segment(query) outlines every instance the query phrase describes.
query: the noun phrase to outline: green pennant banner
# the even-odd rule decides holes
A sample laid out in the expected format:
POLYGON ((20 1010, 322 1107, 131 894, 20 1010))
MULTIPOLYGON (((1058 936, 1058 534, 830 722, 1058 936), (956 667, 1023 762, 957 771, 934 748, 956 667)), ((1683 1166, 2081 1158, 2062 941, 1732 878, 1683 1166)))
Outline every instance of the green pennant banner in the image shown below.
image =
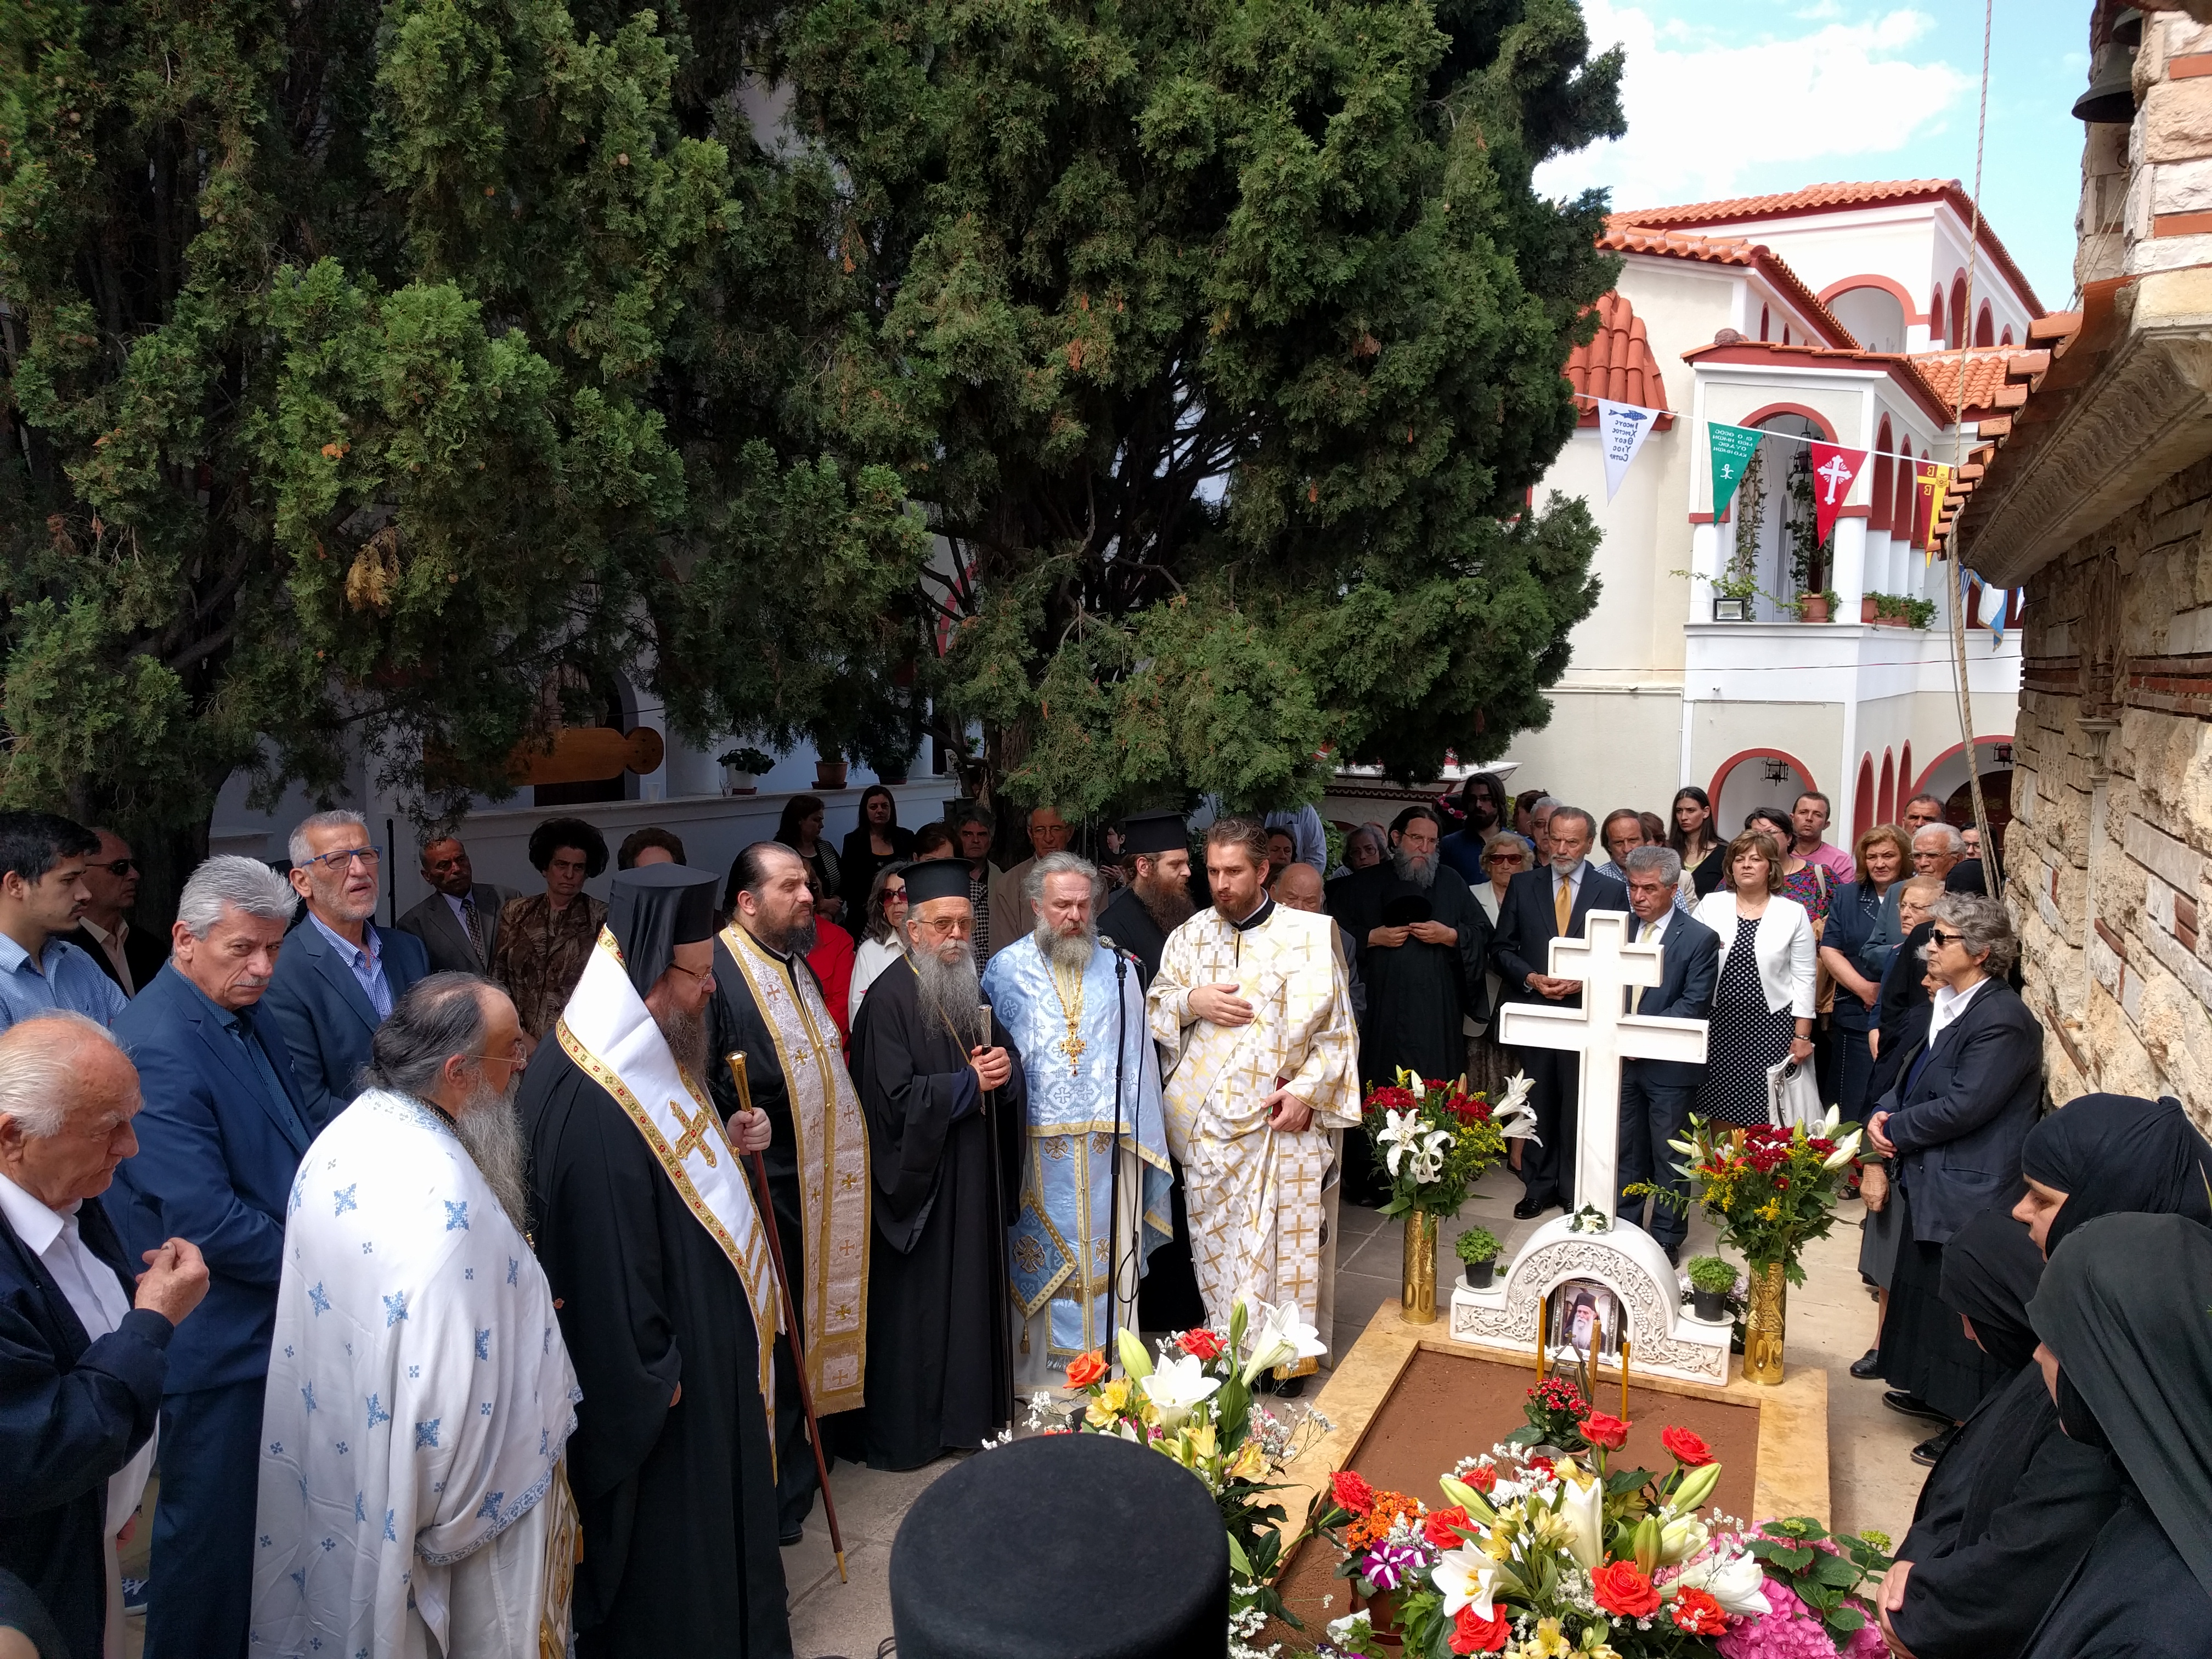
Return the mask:
POLYGON ((1756 429, 1708 421, 1707 428, 1711 468, 1714 522, 1718 522, 1726 511, 1751 457, 1765 434, 1756 429))

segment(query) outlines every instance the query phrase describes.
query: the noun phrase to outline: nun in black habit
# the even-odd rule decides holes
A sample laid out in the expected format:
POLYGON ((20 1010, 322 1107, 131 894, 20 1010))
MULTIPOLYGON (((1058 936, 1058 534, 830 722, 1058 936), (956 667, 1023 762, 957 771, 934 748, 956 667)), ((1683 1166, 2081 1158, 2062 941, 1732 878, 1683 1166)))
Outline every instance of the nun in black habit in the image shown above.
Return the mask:
POLYGON ((2072 1231, 2100 1215, 2129 1212, 2179 1214, 2203 1224, 2212 1224, 2212 1197, 2208 1197, 2207 1180, 2212 1180, 2212 1146, 2193 1126, 2179 1101, 2100 1093, 2083 1096, 2037 1123, 2022 1146, 2021 1164, 2028 1190, 2013 1213, 2027 1226, 2047 1258, 2072 1231))
POLYGON ((2027 1659, 2200 1659, 2212 1646, 2212 1231, 2181 1215, 2119 1213, 2076 1224, 2055 1252, 2029 1312, 2042 1346, 2037 1354, 2068 1437, 2108 1452, 2123 1483, 2120 1502, 2026 1647, 2027 1659))
POLYGON ((2014 1659, 2119 1500, 2119 1477, 2102 1452, 2067 1438, 2033 1356, 2037 1340, 2026 1311, 2045 1265, 2025 1226, 1999 1207, 1980 1212, 1946 1243, 1942 1272, 1942 1298, 1966 1319, 1972 1339, 2014 1376, 1971 1413, 1924 1483, 1912 1527, 1898 1550, 1881 1597, 1885 1635, 1912 1659, 2014 1659))
MULTIPOLYGON (((555 1032, 537 1048, 518 1100, 530 1148, 534 1239, 583 1394, 568 1456, 584 1543, 575 1584, 575 1653, 582 1659, 662 1659, 675 1654, 732 1659, 787 1659, 791 1653, 769 1430, 759 1382, 758 1330, 745 1284, 611 1091, 570 1054, 568 1021, 589 1030, 655 1022, 687 1072, 704 1064, 703 988, 709 990, 714 875, 665 864, 617 875, 609 920, 629 984, 605 986, 613 1012, 579 1007, 595 990, 589 967, 555 1032), (684 1024, 687 1009, 696 1022, 696 1053, 684 1024)), ((738 1122, 732 1139, 751 1139, 750 1126, 738 1122)))
POLYGON ((964 860, 914 863, 907 872, 911 951, 872 984, 853 1033, 852 1073, 869 1128, 875 1228, 882 1246, 871 1257, 866 1398, 863 1411, 838 1419, 839 1453, 893 1471, 917 1468, 951 1450, 972 1449, 1012 1420, 1013 1382, 1006 1231, 1018 1207, 1028 1128, 1024 1075, 1017 1047, 994 1015, 982 1042, 980 989, 969 943, 972 921, 964 860))

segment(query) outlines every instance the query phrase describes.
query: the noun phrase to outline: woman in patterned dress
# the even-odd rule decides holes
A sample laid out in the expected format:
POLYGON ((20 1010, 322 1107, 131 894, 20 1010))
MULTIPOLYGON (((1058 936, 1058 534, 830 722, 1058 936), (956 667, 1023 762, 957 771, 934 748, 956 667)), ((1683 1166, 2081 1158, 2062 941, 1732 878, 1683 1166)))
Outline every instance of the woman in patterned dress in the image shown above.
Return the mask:
POLYGON ((1763 829, 1740 834, 1729 846, 1726 859, 1727 884, 1699 902, 1696 917, 1721 939, 1721 967, 1709 1029, 1708 1059, 1699 1107, 1702 1116, 1745 1127, 1768 1122, 1767 1070, 1787 1057, 1803 1064, 1811 1060, 1816 955, 1814 933, 1804 906, 1783 894, 1783 848, 1763 829))

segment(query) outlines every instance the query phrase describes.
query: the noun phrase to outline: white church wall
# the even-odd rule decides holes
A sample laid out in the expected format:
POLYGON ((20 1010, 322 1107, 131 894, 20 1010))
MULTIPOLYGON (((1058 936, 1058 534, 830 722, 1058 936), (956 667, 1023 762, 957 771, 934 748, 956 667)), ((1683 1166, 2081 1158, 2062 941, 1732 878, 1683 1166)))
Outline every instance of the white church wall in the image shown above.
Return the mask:
POLYGON ((1665 814, 1678 782, 1681 706, 1679 689, 1670 685, 1589 689, 1562 684, 1549 694, 1554 712, 1547 727, 1516 735, 1512 751, 1518 764, 1512 781, 1516 791, 1538 787, 1598 815, 1623 805, 1665 814))

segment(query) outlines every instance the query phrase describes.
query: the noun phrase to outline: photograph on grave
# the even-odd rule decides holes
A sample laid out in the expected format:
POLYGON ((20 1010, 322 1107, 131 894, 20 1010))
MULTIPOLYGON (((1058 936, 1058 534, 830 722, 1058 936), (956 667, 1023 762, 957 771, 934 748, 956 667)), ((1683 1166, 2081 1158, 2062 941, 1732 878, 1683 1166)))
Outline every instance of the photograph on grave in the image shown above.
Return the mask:
POLYGON ((1619 1299, 1608 1286, 1594 1280, 1572 1279, 1560 1285, 1553 1294, 1549 1342, 1553 1348, 1571 1348, 1578 1354, 1617 1357, 1624 1331, 1623 1311, 1619 1299))

